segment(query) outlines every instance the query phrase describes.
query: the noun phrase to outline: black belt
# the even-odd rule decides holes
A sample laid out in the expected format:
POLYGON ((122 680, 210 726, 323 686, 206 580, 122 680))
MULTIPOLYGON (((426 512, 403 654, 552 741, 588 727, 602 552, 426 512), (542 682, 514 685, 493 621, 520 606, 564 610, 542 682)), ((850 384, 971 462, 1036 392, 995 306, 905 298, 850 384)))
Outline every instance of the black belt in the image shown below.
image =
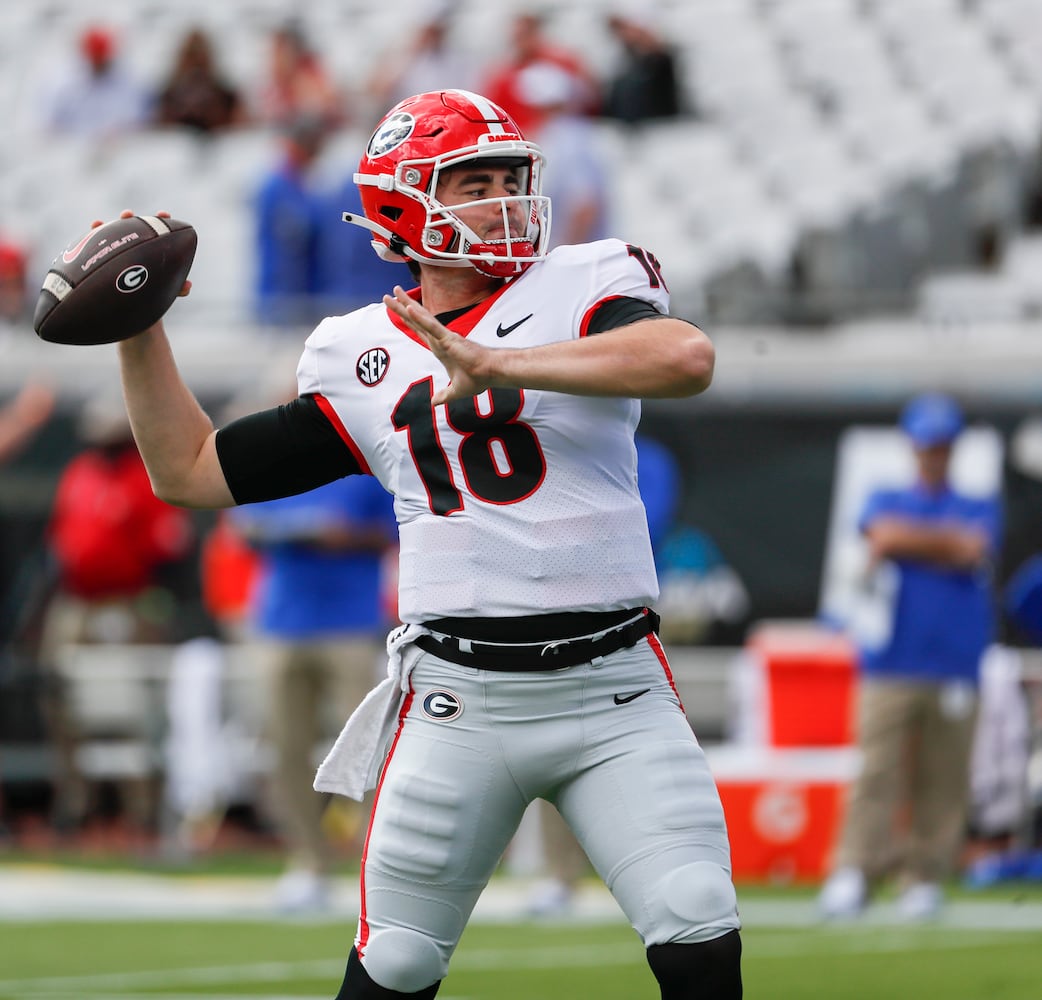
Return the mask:
POLYGON ((634 611, 639 617, 596 637, 586 636, 531 643, 499 643, 471 640, 444 634, 425 634, 416 639, 416 644, 423 650, 458 665, 493 671, 533 671, 556 670, 584 663, 634 645, 642 638, 658 630, 660 617, 649 608, 634 611))

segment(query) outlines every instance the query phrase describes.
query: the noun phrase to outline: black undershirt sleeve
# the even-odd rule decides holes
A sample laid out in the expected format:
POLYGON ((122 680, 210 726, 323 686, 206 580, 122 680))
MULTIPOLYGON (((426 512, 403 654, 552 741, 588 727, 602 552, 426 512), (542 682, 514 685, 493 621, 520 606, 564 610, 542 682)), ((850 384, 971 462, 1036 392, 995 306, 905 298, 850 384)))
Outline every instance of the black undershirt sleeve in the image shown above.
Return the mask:
POLYGON ((359 462, 320 408, 313 396, 303 396, 275 408, 239 418, 218 431, 215 441, 218 457, 227 483, 236 503, 241 504, 273 499, 305 492, 344 476, 363 472, 359 462))
POLYGON ((645 301, 630 297, 620 297, 607 300, 595 310, 587 327, 587 335, 599 333, 627 325, 644 319, 663 318, 664 314, 645 301))

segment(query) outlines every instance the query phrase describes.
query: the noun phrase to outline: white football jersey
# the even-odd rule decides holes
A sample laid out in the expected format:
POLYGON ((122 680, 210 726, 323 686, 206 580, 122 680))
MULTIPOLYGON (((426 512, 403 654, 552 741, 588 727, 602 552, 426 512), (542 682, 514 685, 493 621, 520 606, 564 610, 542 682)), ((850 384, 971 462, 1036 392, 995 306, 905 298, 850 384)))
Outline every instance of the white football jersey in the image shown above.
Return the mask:
MULTIPOLYGON (((582 397, 546 391, 496 388, 474 398, 431 407, 432 394, 449 379, 434 355, 381 303, 323 321, 308 339, 297 371, 300 394, 314 394, 353 452, 394 496, 400 534, 399 613, 403 621, 417 623, 437 617, 510 616, 569 611, 604 611, 651 604, 659 594, 643 503, 638 492, 634 432, 640 417, 639 399, 582 397)), ((491 347, 523 348, 582 337, 594 309, 612 297, 636 297, 667 313, 668 293, 653 255, 616 239, 559 248, 448 326, 491 347)))

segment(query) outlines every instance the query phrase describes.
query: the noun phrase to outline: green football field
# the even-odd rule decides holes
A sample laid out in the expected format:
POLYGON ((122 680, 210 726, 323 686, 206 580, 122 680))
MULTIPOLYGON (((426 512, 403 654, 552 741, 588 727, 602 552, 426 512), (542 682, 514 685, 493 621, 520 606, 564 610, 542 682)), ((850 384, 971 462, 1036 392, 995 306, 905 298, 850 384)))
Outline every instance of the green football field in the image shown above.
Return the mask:
MULTIPOLYGON (((330 998, 335 994, 354 928, 352 920, 291 921, 198 919, 20 920, 6 918, 0 925, 0 999, 5 1000, 142 1000, 146 998, 330 998)), ((946 1000, 1032 1000, 1042 995, 1042 924, 1038 923, 1039 896, 1035 894, 1025 904, 1031 918, 1018 925, 1015 900, 995 901, 995 926, 989 928, 989 910, 972 903, 973 919, 958 916, 933 926, 902 926, 878 921, 837 928, 797 919, 791 926, 758 926, 755 919, 744 929, 744 975, 748 1000, 899 1000, 928 997, 946 1000)), ((621 921, 601 920, 591 923, 538 924, 496 921, 469 926, 438 1000, 526 1000, 561 997, 576 1000, 655 1000, 658 995, 635 934, 621 921)), ((794 896, 791 902, 806 909, 806 901, 794 896)), ((767 898, 768 906, 790 901, 767 898)))

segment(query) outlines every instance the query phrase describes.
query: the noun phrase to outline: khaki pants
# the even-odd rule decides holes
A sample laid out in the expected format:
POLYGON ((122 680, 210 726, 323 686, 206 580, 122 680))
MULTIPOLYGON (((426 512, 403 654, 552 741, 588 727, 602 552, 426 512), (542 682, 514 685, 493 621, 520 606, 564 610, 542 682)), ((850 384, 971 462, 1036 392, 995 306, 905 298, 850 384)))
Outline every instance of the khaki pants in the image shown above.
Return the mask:
POLYGON ((835 864, 862 869, 870 884, 895 871, 903 881, 940 881, 952 871, 964 836, 969 794, 969 766, 978 707, 977 690, 961 685, 867 679, 861 684, 859 744, 863 755, 863 767, 850 792, 843 831, 835 864))
MULTIPOLYGON (((275 755, 272 777, 273 806, 289 852, 288 866, 325 874, 333 863, 333 848, 322 824, 329 797, 312 789, 315 772, 321 755, 330 747, 346 720, 376 682, 383 643, 369 636, 343 636, 296 643, 264 642, 261 647, 267 679, 268 703, 268 732, 275 755)), ((361 805, 355 807, 349 825, 360 826, 364 818, 361 805)))

